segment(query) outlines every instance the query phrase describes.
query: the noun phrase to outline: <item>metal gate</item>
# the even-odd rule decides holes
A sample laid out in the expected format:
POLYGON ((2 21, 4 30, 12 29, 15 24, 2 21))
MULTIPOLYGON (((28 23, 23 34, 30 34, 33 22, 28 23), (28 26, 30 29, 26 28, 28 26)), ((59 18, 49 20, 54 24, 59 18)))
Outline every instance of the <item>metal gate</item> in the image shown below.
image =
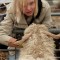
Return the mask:
POLYGON ((20 51, 17 49, 0 49, 0 60, 14 60, 18 59, 16 52, 20 51))

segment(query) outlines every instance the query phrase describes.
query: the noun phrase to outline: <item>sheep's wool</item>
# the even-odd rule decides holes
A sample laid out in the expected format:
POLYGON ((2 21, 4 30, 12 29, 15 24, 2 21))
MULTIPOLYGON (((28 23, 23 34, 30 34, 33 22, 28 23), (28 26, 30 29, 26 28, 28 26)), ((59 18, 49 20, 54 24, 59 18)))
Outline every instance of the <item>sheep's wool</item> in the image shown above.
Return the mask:
POLYGON ((24 47, 20 49, 20 55, 18 60, 56 60, 54 56, 54 48, 55 50, 54 42, 52 37, 48 36, 42 32, 47 31, 48 31, 47 27, 45 25, 33 24, 31 25, 27 28, 26 29, 24 33, 25 34, 29 34, 27 33, 32 32, 33 33, 29 39, 22 44, 23 46, 24 47))

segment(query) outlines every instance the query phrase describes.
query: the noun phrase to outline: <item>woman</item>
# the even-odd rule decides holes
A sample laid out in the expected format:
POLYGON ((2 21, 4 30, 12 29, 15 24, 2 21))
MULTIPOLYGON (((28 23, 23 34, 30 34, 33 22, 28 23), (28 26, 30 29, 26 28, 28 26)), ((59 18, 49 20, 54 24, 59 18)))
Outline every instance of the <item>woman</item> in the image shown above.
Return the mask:
MULTIPOLYGON (((15 0, 10 4, 9 4, 7 9, 6 16, 2 22, 1 21, 0 30, 0 43, 5 45, 14 47, 18 47, 17 43, 16 45, 15 43, 17 39, 14 38, 10 35, 12 35, 12 31, 14 27, 23 28, 24 28, 24 29, 28 27, 28 25, 32 24, 33 23, 40 24, 44 24, 49 28, 53 25, 51 24, 52 22, 51 15, 51 11, 49 10, 51 10, 49 5, 46 1, 42 0, 15 0)), ((22 38, 23 41, 28 39, 31 35, 33 33, 31 33, 27 35, 22 38)))

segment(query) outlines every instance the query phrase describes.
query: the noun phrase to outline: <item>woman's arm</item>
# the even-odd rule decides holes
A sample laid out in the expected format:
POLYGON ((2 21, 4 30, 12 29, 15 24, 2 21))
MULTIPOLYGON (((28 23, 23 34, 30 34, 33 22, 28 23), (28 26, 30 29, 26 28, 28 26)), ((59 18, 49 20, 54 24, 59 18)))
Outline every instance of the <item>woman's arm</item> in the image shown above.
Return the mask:
POLYGON ((12 37, 8 35, 11 35, 13 29, 13 25, 12 16, 13 18, 12 14, 8 13, 7 12, 6 16, 3 21, 0 22, 0 43, 6 45, 8 45, 8 42, 12 37))

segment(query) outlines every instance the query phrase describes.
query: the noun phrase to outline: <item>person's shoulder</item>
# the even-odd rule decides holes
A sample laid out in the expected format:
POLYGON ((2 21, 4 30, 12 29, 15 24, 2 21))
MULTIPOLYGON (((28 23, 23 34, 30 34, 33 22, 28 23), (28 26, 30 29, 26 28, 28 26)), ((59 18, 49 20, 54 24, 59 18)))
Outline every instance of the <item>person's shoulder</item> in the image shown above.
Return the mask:
POLYGON ((50 7, 49 3, 45 0, 41 0, 42 2, 42 7, 49 8, 50 8, 50 7))

